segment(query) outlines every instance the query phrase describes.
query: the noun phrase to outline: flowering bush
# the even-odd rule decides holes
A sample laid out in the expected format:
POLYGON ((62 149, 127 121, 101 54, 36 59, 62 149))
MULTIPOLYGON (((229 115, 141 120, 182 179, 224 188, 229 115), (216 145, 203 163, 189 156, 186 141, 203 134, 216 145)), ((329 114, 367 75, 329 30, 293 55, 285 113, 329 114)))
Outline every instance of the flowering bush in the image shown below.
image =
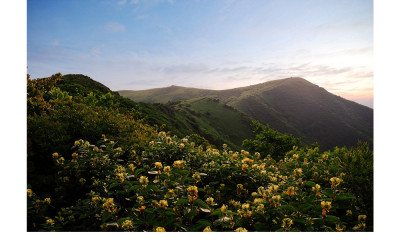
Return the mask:
POLYGON ((142 152, 126 149, 104 136, 96 146, 85 140, 79 140, 74 143, 74 153, 70 156, 63 156, 58 153, 52 155, 55 165, 58 169, 56 197, 46 200, 37 199, 32 190, 28 189, 28 223, 35 224, 27 226, 36 231, 133 231, 137 232, 190 231, 234 231, 238 232, 269 231, 372 231, 368 221, 369 215, 357 205, 357 195, 351 193, 346 185, 344 168, 338 154, 327 152, 321 155, 315 150, 293 149, 284 159, 277 161, 259 154, 251 154, 245 151, 233 152, 225 145, 221 150, 196 146, 189 137, 182 139, 160 132, 157 137, 146 146, 142 152), (65 196, 70 196, 73 189, 74 204, 63 204, 51 210, 43 209, 41 205, 51 206, 54 199, 63 200, 65 196), (41 209, 34 209, 38 203, 41 209))

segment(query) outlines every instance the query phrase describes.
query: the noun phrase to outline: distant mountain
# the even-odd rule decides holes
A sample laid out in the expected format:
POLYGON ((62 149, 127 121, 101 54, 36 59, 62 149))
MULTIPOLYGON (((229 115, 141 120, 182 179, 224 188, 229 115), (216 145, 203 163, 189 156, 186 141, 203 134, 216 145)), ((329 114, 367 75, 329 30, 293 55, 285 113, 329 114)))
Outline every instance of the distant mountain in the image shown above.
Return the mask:
POLYGON ((307 145, 317 141, 324 150, 336 146, 355 146, 358 140, 366 141, 372 146, 373 138, 373 109, 345 99, 330 93, 324 89, 301 78, 287 78, 244 87, 225 90, 212 90, 172 86, 164 88, 136 91, 123 90, 118 92, 122 95, 138 102, 165 103, 203 97, 216 98, 222 103, 232 107, 257 120, 264 124, 269 124, 272 128, 284 133, 289 133, 301 138, 307 145))

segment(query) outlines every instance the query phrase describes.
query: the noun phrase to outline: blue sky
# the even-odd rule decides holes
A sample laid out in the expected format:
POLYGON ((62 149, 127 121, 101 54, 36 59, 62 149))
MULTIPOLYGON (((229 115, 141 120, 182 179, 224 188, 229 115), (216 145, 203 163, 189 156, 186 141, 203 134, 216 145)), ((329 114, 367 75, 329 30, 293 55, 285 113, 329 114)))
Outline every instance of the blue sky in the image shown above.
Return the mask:
POLYGON ((65 74, 84 74, 108 86, 113 90, 131 89, 136 90, 175 85, 200 88, 225 89, 249 85, 292 76, 302 77, 338 95, 371 107, 373 102, 373 1, 368 0, 278 1, 234 0, 206 1, 152 0, 87 0, 83 1, 67 0, 27 0, 27 56, 28 72, 32 78, 45 77, 58 72, 65 74))

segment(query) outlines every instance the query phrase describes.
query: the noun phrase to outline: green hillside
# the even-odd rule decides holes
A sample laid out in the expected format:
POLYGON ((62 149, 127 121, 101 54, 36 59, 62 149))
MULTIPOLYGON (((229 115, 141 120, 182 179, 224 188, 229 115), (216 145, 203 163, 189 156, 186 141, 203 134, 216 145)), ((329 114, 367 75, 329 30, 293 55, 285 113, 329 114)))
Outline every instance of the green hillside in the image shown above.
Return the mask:
POLYGON ((232 148, 236 150, 241 150, 241 142, 245 139, 254 137, 251 126, 251 119, 247 116, 231 107, 230 107, 219 102, 219 100, 211 98, 197 98, 183 101, 175 105, 176 109, 176 119, 184 121, 188 121, 191 127, 195 129, 199 135, 203 136, 213 144, 220 145, 227 143, 232 148))
POLYGON ((27 79, 27 155, 26 230, 38 232, 50 231, 75 232, 203 232, 246 232, 303 231, 312 232, 373 231, 374 218, 373 203, 373 153, 366 143, 360 143, 354 148, 342 148, 321 152, 317 146, 302 147, 299 140, 290 135, 284 135, 256 121, 253 125, 257 135, 252 139, 243 141, 244 150, 235 150, 233 146, 242 140, 251 130, 249 126, 250 120, 247 116, 215 98, 203 97, 164 104, 149 104, 137 103, 105 89, 102 84, 82 75, 67 75, 56 74, 48 78, 40 79, 27 79), (225 143, 220 147, 210 147, 201 136, 190 134, 194 130, 212 139, 214 143, 225 143), (160 129, 158 124, 164 122, 184 135, 178 136, 160 129))
POLYGON ((240 111, 264 124, 269 124, 272 128, 284 133, 289 133, 301 138, 307 145, 317 141, 324 150, 336 146, 355 146, 358 140, 366 141, 371 144, 373 140, 373 113, 372 109, 344 99, 328 92, 324 89, 301 78, 287 78, 239 88, 224 90, 206 90, 173 86, 171 87, 140 91, 118 91, 121 95, 137 101, 165 103, 169 101, 181 100, 186 96, 190 99, 197 95, 197 97, 210 97, 219 99, 223 103, 240 111))
POLYGON ((252 120, 241 112, 214 99, 210 98, 197 98, 179 102, 180 101, 170 102, 165 104, 136 102, 112 92, 111 90, 102 84, 86 76, 80 75, 64 75, 62 80, 58 85, 61 89, 75 95, 81 95, 86 96, 93 92, 99 95, 110 93, 112 96, 113 107, 126 111, 135 110, 131 112, 136 119, 142 119, 147 123, 151 125, 156 125, 180 137, 188 135, 197 134, 204 138, 214 145, 220 146, 225 143, 229 145, 232 149, 241 150, 242 140, 254 137, 251 126, 252 120))

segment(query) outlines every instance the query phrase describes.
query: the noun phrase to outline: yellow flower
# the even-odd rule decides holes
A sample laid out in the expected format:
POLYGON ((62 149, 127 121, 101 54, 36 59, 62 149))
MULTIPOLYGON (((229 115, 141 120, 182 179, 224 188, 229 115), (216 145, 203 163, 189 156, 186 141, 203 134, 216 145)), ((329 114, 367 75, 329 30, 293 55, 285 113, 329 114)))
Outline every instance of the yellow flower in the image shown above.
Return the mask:
POLYGON ((358 221, 362 221, 361 220, 365 221, 367 217, 366 215, 359 215, 358 217, 358 221))
POLYGON ((242 163, 249 164, 253 163, 255 161, 247 157, 243 159, 242 163))
POLYGON ((302 168, 297 168, 295 169, 294 170, 294 174, 297 176, 301 176, 302 174, 302 168))
POLYGON ((237 232, 248 232, 247 229, 241 227, 239 228, 238 228, 234 231, 237 232))
POLYGON ((184 142, 183 144, 182 142, 179 146, 180 149, 183 149, 185 146, 184 142))
POLYGON ((144 201, 144 197, 142 196, 138 196, 137 198, 137 202, 140 203, 142 203, 144 201))
POLYGON ((294 195, 295 188, 293 186, 289 186, 286 192, 283 192, 286 194, 290 196, 294 195))
POLYGON ((279 202, 281 198, 281 196, 279 195, 274 195, 273 197, 272 195, 272 200, 275 202, 279 202))
POLYGON ((298 154, 293 154, 293 159, 296 160, 300 157, 299 156, 298 154))
POLYGON ((243 203, 245 204, 242 204, 242 209, 245 210, 249 210, 250 206, 251 205, 247 203, 243 203))
POLYGON ((125 220, 122 224, 122 226, 121 224, 122 229, 126 230, 130 230, 134 228, 133 224, 131 220, 125 220))
POLYGON ((261 198, 255 198, 253 202, 253 203, 257 205, 257 204, 261 204, 263 201, 263 199, 261 198))
POLYGON ((197 186, 190 186, 187 188, 187 192, 188 191, 190 195, 197 196, 198 194, 198 190, 197 186))
POLYGON ((263 204, 259 204, 256 209, 258 212, 263 212, 264 210, 264 205, 263 204))
POLYGON ((61 156, 58 160, 57 158, 57 163, 61 165, 65 164, 64 163, 64 160, 66 160, 62 157, 61 156))
POLYGON ((146 206, 143 205, 138 208, 139 212, 141 212, 146 209, 146 206))
POLYGON ((27 189, 27 193, 28 197, 32 197, 33 192, 32 191, 31 189, 27 189))
POLYGON ((168 202, 165 200, 160 200, 159 204, 158 205, 159 207, 165 210, 168 206, 168 202))
POLYGON ((163 172, 166 173, 167 173, 171 170, 170 166, 167 166, 163 168, 163 172))
POLYGON ((163 227, 157 227, 155 231, 158 232, 166 232, 165 228, 163 227))
POLYGON ((320 189, 321 191, 321 186, 318 184, 316 184, 315 187, 312 187, 312 191, 315 192, 317 196, 320 196, 321 194, 320 189))
POLYGON ((227 212, 228 206, 227 206, 223 204, 221 207, 221 212, 224 214, 227 212))
POLYGON ((173 165, 174 167, 179 169, 184 168, 184 166, 185 162, 180 160, 176 161, 173 163, 173 165))
POLYGON ((145 185, 147 185, 149 182, 148 177, 144 176, 141 176, 139 180, 139 182, 145 185))
POLYGON ((322 215, 325 216, 327 212, 330 212, 328 211, 332 208, 331 203, 331 202, 326 201, 322 201, 321 203, 322 211, 322 215))
POLYGON ((207 226, 203 231, 204 232, 212 232, 211 228, 209 227, 211 226, 207 226))
POLYGON ((55 223, 54 220, 50 219, 48 219, 47 218, 46 223, 51 225, 52 227, 55 223))
POLYGON ((92 196, 92 202, 96 204, 99 200, 100 202, 100 198, 98 196, 94 196, 93 198, 92 196))
POLYGON ((284 218, 286 219, 283 219, 282 223, 282 227, 285 231, 289 231, 290 230, 292 225, 293 225, 293 221, 289 218, 284 218))
POLYGON ((51 199, 50 198, 46 198, 42 201, 44 201, 44 203, 50 204, 51 203, 51 199))
POLYGON ((199 173, 197 172, 195 172, 192 176, 193 179, 197 182, 199 182, 201 179, 201 177, 199 173))
POLYGON ((332 188, 336 187, 336 186, 340 185, 341 182, 343 182, 343 180, 339 178, 335 177, 331 177, 333 178, 330 178, 330 180, 332 188))
POLYGON ((112 198, 106 198, 108 199, 103 199, 103 208, 107 209, 107 212, 114 212, 112 213, 116 212, 117 209, 114 203, 114 199, 112 198))
POLYGON ((341 232, 345 230, 346 226, 345 225, 341 225, 337 224, 336 226, 336 230, 339 232, 341 232))
POLYGON ((269 187, 269 191, 273 193, 276 193, 278 191, 279 187, 278 185, 272 185, 269 187))
POLYGON ((156 161, 155 166, 157 169, 161 169, 163 167, 161 162, 157 162, 156 161))
POLYGON ((214 205, 214 199, 211 197, 210 197, 206 199, 206 203, 212 206, 214 205))
POLYGON ((364 222, 360 223, 355 227, 359 230, 364 230, 366 227, 366 223, 364 222))
POLYGON ((59 156, 60 155, 56 152, 52 154, 53 159, 54 158, 58 158, 59 156))
POLYGON ((78 154, 77 153, 73 153, 72 156, 73 159, 77 159, 78 158, 78 154))

